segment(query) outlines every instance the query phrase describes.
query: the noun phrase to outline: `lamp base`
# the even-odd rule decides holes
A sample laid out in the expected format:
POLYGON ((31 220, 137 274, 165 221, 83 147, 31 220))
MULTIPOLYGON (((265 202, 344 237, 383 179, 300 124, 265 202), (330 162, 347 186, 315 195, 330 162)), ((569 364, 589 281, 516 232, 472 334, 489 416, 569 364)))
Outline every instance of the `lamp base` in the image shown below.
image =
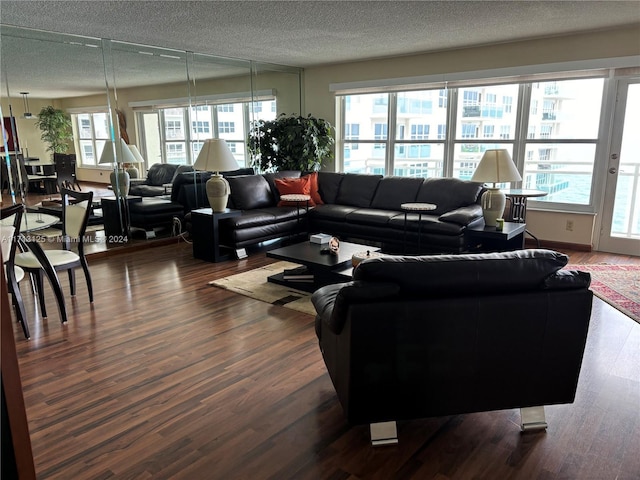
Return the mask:
POLYGON ((139 177, 139 172, 138 168, 132 165, 127 168, 127 170, 126 170, 129 175, 131 179, 138 179, 139 177))
POLYGON ((125 197, 129 194, 130 184, 130 178, 129 174, 125 171, 118 171, 116 176, 116 171, 112 171, 110 175, 110 179, 113 191, 116 197, 125 197))
POLYGON ((497 188, 488 188, 482 196, 481 202, 483 211, 483 215, 485 223, 485 226, 496 226, 496 221, 498 218, 502 218, 506 203, 506 195, 497 188))
POLYGON ((230 186, 227 180, 223 176, 218 173, 214 173, 206 183, 206 191, 210 206, 214 212, 223 212, 226 208, 228 199, 230 192, 230 186))

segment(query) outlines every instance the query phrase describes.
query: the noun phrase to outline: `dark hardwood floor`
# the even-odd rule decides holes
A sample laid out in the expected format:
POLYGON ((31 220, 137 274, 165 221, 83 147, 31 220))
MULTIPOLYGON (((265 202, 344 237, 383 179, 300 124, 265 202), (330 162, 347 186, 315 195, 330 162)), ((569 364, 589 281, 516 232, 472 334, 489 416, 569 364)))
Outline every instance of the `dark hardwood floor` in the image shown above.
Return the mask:
MULTIPOLYGON (((548 431, 520 434, 518 409, 407 421, 399 424, 399 446, 371 448, 368 427, 347 425, 318 349, 311 316, 268 304, 207 285, 211 280, 273 262, 262 253, 251 254, 248 259, 212 264, 193 259, 190 244, 180 243, 110 256, 97 256, 90 258, 96 301, 90 306, 81 272, 76 297, 68 301, 69 323, 61 326, 48 286, 49 319, 33 318, 36 312, 27 281, 22 283, 33 339, 26 341, 17 323, 13 324, 38 479, 390 479, 640 479, 640 325, 596 298, 576 403, 547 407, 548 431)), ((572 263, 640 263, 639 257, 622 257, 590 252, 570 252, 572 263)))

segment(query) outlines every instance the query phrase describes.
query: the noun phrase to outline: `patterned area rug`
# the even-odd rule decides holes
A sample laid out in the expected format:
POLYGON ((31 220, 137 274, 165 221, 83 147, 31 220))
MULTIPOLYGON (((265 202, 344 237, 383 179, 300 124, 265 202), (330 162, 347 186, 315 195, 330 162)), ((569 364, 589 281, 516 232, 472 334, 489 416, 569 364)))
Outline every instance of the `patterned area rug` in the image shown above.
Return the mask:
POLYGON ((592 278, 591 288, 597 296, 612 306, 630 317, 640 324, 640 265, 567 265, 564 269, 569 269, 585 271, 590 273, 592 278))
POLYGON ((281 261, 263 267, 209 282, 210 285, 226 289, 265 302, 309 314, 315 316, 315 310, 310 300, 311 294, 306 292, 271 283, 267 281, 268 276, 279 273, 286 269, 294 268, 300 266, 293 263, 281 261))

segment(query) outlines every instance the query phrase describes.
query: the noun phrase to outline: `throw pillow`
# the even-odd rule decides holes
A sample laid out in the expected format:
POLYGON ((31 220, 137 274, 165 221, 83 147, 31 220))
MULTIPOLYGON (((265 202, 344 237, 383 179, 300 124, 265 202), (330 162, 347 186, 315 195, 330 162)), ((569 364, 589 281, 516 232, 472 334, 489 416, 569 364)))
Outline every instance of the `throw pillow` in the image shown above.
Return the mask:
MULTIPOLYGON (((275 179, 275 184, 280 196, 290 194, 299 194, 310 195, 311 180, 309 176, 306 176, 298 178, 289 178, 275 179)), ((289 202, 280 200, 277 206, 298 206, 298 202, 289 202)), ((309 201, 309 206, 314 206, 315 204, 312 198, 309 201)))
POLYGON ((324 204, 321 196, 319 192, 318 177, 318 172, 314 172, 307 175, 310 179, 310 195, 312 200, 315 205, 320 205, 324 204))

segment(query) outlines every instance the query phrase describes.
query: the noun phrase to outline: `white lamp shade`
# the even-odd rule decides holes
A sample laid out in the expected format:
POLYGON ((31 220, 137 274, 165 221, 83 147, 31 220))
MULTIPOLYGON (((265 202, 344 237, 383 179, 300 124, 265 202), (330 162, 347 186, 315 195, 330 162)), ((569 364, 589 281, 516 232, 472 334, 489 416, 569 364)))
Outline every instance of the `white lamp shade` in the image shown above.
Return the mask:
POLYGON ((507 182, 518 181, 522 180, 521 176, 515 166, 507 149, 490 149, 485 152, 477 168, 472 177, 471 181, 482 182, 498 183, 507 182))
POLYGON ((118 139, 120 140, 115 142, 115 158, 114 155, 114 143, 110 140, 106 141, 99 161, 100 164, 125 163, 138 163, 129 147, 123 139, 118 139))
POLYGON ((144 164, 144 159, 141 154, 136 145, 130 144, 128 146, 131 152, 137 161, 133 162, 126 162, 129 163, 140 163, 144 164))
POLYGON ((239 168, 238 164, 224 139, 210 139, 205 141, 201 149, 194 165, 194 169, 203 171, 218 172, 223 172, 235 170, 239 168))

